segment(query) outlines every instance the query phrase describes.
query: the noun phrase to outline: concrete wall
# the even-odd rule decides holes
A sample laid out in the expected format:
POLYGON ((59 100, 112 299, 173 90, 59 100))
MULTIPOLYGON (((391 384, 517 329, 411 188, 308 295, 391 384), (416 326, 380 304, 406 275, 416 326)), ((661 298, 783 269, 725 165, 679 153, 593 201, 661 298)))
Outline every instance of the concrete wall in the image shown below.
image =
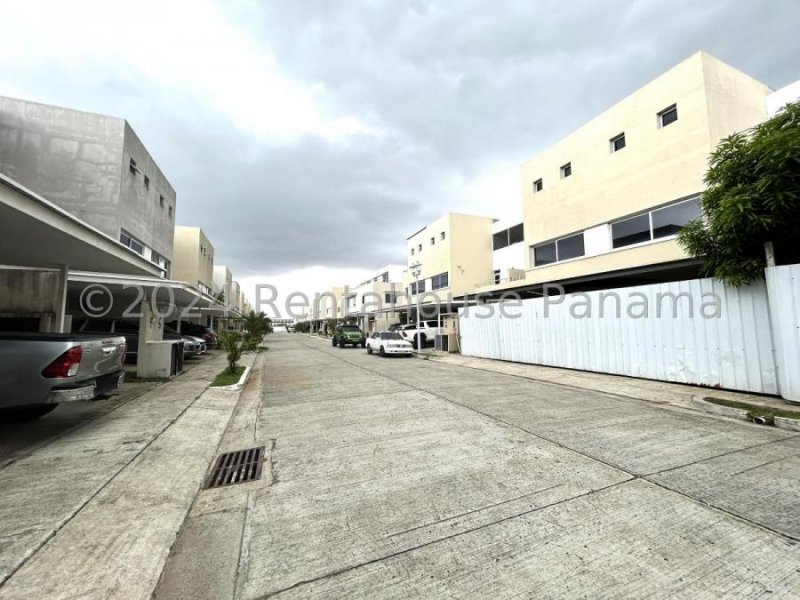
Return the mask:
POLYGON ((124 146, 121 159, 120 218, 121 226, 168 260, 173 262, 173 250, 176 202, 176 193, 132 128, 125 122, 124 146), (131 157, 135 160, 139 172, 134 175, 129 169, 131 157), (145 176, 149 178, 149 187, 145 187, 144 180, 145 176), (161 195, 164 199, 162 207, 161 195))
POLYGON ((115 239, 119 239, 120 229, 124 229, 168 260, 172 261, 175 192, 130 126, 123 119, 0 96, 0 171, 115 239), (132 156, 141 172, 136 177, 130 173, 129 163, 132 156), (149 189, 145 188, 143 174, 147 174, 150 181, 149 189), (160 207, 160 195, 164 195, 164 207, 160 207))
POLYGON ((22 316, 46 313, 56 313, 59 308, 59 273, 55 271, 36 271, 32 270, 0 269, 0 313, 7 316, 14 315, 22 316))
POLYGON ((118 240, 120 225, 120 171, 125 124, 121 119, 4 97, 0 97, 0 171, 69 212, 118 240))

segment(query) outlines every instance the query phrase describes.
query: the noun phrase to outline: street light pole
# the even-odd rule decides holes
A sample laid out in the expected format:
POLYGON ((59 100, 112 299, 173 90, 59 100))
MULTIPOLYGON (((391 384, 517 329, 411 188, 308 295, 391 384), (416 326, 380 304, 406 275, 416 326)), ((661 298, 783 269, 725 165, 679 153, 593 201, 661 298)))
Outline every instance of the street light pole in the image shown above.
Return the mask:
POLYGON ((417 330, 416 336, 417 342, 417 351, 421 353, 421 343, 420 320, 419 282, 419 277, 421 273, 422 264, 418 261, 410 265, 411 272, 414 277, 415 281, 416 312, 417 330))

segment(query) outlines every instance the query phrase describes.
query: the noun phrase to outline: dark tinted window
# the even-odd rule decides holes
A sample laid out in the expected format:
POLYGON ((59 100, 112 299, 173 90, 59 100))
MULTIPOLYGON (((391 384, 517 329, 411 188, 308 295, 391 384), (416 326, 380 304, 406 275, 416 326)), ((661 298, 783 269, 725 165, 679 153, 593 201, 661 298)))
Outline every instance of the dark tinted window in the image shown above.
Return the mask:
POLYGON ((561 167, 561 174, 562 178, 565 178, 571 176, 572 172, 571 165, 571 163, 567 163, 561 167))
POLYGON ((575 235, 557 241, 557 256, 559 261, 565 260, 582 256, 585 254, 583 233, 575 235))
POLYGON ((496 250, 501 249, 509 245, 508 242, 508 233, 507 229, 502 231, 494 234, 493 237, 493 249, 496 250))
POLYGON ((509 234, 509 244, 515 244, 523 241, 524 237, 524 232, 523 223, 512 227, 508 230, 509 234))
POLYGON ((342 331, 349 332, 356 332, 360 331, 358 327, 356 326, 342 326, 342 331))
POLYGON ((624 133, 617 136, 611 140, 612 150, 616 152, 626 147, 626 142, 624 133))
POLYGON ((650 233, 649 214, 644 214, 612 224, 612 233, 613 247, 617 248, 651 240, 650 233))
POLYGON ((675 205, 652 211, 653 238, 660 238, 677 234, 680 229, 691 221, 700 218, 701 214, 699 199, 693 199, 675 205))
POLYGON ((403 339, 401 335, 397 333, 393 332, 385 332, 380 334, 380 338, 386 340, 401 340, 403 339))
POLYGON ((664 127, 678 120, 678 114, 676 105, 674 105, 659 113, 661 126, 664 127))
POLYGON ((541 191, 543 188, 543 179, 539 179, 533 182, 533 189, 534 193, 537 192, 541 191))
POLYGON ((543 244, 534 247, 534 256, 535 266, 540 266, 556 262, 556 245, 554 241, 549 243, 543 244))

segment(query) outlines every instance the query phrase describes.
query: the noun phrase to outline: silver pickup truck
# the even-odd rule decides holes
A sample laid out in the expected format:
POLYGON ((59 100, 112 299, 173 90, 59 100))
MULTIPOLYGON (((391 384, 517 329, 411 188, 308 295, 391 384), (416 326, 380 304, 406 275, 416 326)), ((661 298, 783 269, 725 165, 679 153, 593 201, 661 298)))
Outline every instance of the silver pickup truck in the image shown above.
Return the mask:
POLYGON ((80 334, 34 333, 0 333, 0 419, 19 421, 33 419, 50 412, 61 402, 89 400, 105 397, 116 391, 124 380, 123 364, 126 351, 125 337, 119 336, 80 334))

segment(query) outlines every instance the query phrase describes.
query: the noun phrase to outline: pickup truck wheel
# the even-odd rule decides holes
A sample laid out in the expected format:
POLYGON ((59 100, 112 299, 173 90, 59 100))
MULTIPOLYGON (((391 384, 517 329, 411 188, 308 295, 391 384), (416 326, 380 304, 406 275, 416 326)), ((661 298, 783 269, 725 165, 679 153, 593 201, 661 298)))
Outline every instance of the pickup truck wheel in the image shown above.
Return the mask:
POLYGON ((381 357, 385 357, 386 355, 385 350, 383 346, 381 346, 379 350, 379 353, 381 357))
POLYGON ((0 422, 23 422, 33 420, 45 415, 55 409, 59 405, 55 404, 45 404, 43 405, 36 405, 3 409, 0 413, 0 422))

